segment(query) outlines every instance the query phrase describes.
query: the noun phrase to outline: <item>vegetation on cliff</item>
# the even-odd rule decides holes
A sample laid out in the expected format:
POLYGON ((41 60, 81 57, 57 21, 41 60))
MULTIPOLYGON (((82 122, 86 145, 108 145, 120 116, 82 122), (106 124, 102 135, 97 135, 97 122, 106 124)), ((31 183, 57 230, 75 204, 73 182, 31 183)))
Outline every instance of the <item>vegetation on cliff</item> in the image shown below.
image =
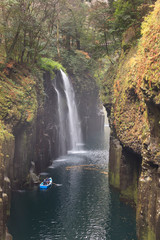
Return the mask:
MULTIPOLYGON (((160 5, 158 0, 157 2, 154 11, 146 17, 143 23, 141 32, 142 36, 137 46, 133 47, 127 52, 122 52, 121 61, 117 72, 117 76, 114 85, 114 123, 119 137, 124 144, 132 147, 135 151, 140 153, 143 144, 148 142, 151 133, 158 135, 158 130, 155 134, 153 128, 155 127, 149 114, 149 104, 153 104, 156 108, 160 102, 159 89, 159 71, 160 49, 159 38, 160 30, 159 23, 160 5)), ((159 118, 157 114, 156 127, 158 127, 159 122, 159 118)))
POLYGON ((22 124, 24 121, 28 122, 32 121, 33 118, 37 109, 37 100, 36 96, 37 96, 35 88, 36 82, 36 78, 35 80, 29 71, 19 66, 15 66, 13 65, 15 64, 12 63, 8 64, 1 74, 0 85, 1 83, 1 97, 0 99, 1 113, 0 117, 2 121, 9 122, 14 127, 20 120, 22 124))
POLYGON ((58 62, 51 60, 53 59, 47 58, 41 58, 38 63, 38 64, 41 70, 42 69, 46 71, 48 71, 52 74, 52 78, 56 77, 55 76, 55 71, 57 70, 61 70, 66 71, 64 67, 58 62))
MULTIPOLYGON (((13 62, 9 62, 0 74, 0 164, 0 168, 4 168, 8 166, 10 160, 11 163, 13 159, 14 149, 14 132, 17 126, 24 126, 33 122, 36 117, 37 110, 38 106, 37 97, 37 91, 42 92, 40 86, 40 82, 33 76, 29 70, 18 65, 13 62)), ((5 169, 1 169, 0 174, 4 173, 5 169)), ((38 103, 41 104, 41 102, 38 103)), ((3 185, 1 181, 2 186, 3 185)))

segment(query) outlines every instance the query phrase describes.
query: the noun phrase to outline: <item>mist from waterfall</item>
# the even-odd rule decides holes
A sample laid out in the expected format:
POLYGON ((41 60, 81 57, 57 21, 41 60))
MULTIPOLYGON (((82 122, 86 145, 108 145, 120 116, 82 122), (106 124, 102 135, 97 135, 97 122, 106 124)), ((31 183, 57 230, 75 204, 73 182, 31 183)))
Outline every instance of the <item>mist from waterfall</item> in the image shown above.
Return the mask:
POLYGON ((66 116, 68 121, 69 139, 69 150, 75 151, 80 150, 82 149, 83 143, 82 137, 81 126, 80 120, 78 114, 76 103, 74 90, 71 82, 67 75, 61 70, 61 73, 64 87, 64 91, 66 96, 68 111, 68 115, 66 116))

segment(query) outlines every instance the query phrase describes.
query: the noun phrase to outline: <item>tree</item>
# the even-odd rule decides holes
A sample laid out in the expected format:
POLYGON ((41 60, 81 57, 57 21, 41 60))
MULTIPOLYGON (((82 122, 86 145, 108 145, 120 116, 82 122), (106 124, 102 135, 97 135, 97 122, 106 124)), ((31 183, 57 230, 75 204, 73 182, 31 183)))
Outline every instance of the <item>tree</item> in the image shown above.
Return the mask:
POLYGON ((63 42, 68 50, 72 49, 71 48, 80 50, 81 48, 81 41, 84 35, 84 30, 86 22, 87 12, 88 6, 80 0, 74 0, 76 1, 69 0, 71 1, 63 1, 63 7, 61 8, 60 19, 60 30, 63 40, 63 42))
POLYGON ((118 34, 122 35, 123 32, 131 26, 138 24, 140 24, 140 18, 143 16, 140 16, 138 8, 144 1, 142 0, 129 0, 125 1, 121 0, 117 0, 116 2, 115 0, 113 4, 114 8, 114 14, 113 14, 115 19, 114 23, 116 31, 118 32, 118 34))
POLYGON ((39 53, 43 51, 49 43, 51 39, 53 33, 54 25, 57 15, 56 8, 59 0, 48 0, 44 1, 40 0, 32 0, 28 1, 22 0, 3 0, 1 5, 2 17, 2 27, 3 29, 2 36, 4 44, 7 60, 11 58, 16 60, 20 62, 35 62, 39 53))
POLYGON ((114 21, 112 4, 111 3, 111 7, 108 2, 98 1, 97 2, 91 5, 89 16, 89 22, 93 32, 94 32, 94 46, 95 57, 98 58, 103 55, 107 55, 109 56, 114 52, 112 51, 116 50, 119 43, 119 38, 116 34, 116 32, 114 26, 114 21))

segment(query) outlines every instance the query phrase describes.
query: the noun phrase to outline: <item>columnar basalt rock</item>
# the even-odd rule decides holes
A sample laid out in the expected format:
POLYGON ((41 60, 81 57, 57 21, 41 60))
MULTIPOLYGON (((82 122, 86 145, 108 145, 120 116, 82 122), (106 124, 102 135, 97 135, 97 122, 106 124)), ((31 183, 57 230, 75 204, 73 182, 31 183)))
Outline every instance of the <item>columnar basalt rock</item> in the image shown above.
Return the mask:
POLYGON ((158 232, 159 226, 156 230, 156 228, 158 225, 158 219, 159 217, 157 215, 159 207, 157 199, 157 189, 158 191, 157 184, 157 178, 155 173, 155 169, 151 169, 150 167, 146 170, 145 177, 143 173, 142 174, 139 181, 138 199, 137 210, 137 229, 138 239, 149 239, 158 240, 159 238, 158 232))
POLYGON ((141 160, 140 156, 132 153, 131 150, 123 148, 118 140, 118 139, 111 137, 110 146, 110 154, 109 169, 109 173, 110 183, 112 186, 120 191, 120 195, 123 200, 135 206, 136 206, 137 202, 138 181, 141 169, 141 160))
POLYGON ((112 137, 110 140, 110 153, 109 170, 110 184, 116 188, 119 189, 120 187, 120 169, 122 162, 122 147, 119 142, 118 139, 116 139, 112 137))
MULTIPOLYGON (((142 153, 143 157, 142 164, 142 170, 139 181, 138 193, 137 214, 137 232, 139 239, 153 239, 158 240, 160 235, 160 217, 159 219, 160 213, 159 215, 160 209, 160 178, 159 151, 159 145, 154 141, 154 143, 150 142, 148 146, 145 145, 142 153)), ((151 142, 156 139, 151 138, 151 142)))
POLYGON ((12 172, 14 152, 14 139, 13 135, 9 134, 6 133, 6 136, 1 136, 0 151, 0 239, 5 239, 6 231, 6 224, 8 216, 9 216, 10 210, 11 191, 10 180, 8 177, 11 172, 12 172))

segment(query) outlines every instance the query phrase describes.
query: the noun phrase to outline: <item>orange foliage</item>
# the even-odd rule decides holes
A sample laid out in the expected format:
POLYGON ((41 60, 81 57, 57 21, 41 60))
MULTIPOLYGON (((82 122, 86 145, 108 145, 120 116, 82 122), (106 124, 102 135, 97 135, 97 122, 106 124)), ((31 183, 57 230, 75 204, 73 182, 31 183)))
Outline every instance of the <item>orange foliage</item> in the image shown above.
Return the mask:
POLYGON ((90 57, 88 53, 84 51, 80 50, 78 50, 76 51, 82 54, 87 58, 85 59, 90 59, 90 57))
POLYGON ((13 68, 14 64, 13 60, 12 62, 6 64, 6 68, 13 68))

